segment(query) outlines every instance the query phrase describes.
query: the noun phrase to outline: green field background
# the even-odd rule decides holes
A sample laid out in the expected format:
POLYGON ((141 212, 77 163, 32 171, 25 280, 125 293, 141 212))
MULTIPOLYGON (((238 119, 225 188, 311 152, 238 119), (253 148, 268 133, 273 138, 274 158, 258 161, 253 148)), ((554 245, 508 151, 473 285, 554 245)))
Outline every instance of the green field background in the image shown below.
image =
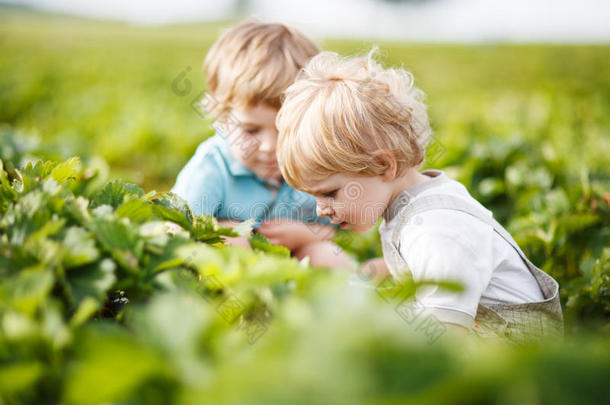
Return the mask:
MULTIPOLYGON (((197 144, 211 134, 210 126, 189 105, 206 88, 201 66, 208 48, 229 23, 146 28, 117 23, 104 23, 60 17, 24 17, 14 13, 6 13, 1 17, 0 34, 3 57, 0 61, 0 121, 21 134, 39 139, 42 151, 52 157, 101 156, 109 163, 112 173, 140 183, 146 188, 168 189, 197 144), (183 72, 191 85, 189 90, 177 95, 171 84, 183 72)), ((578 174, 581 169, 607 174, 607 154, 610 149, 609 127, 610 46, 492 45, 433 45, 316 39, 322 47, 346 55, 363 55, 375 44, 380 48, 380 60, 388 66, 400 66, 412 71, 419 87, 425 91, 435 136, 452 152, 455 147, 473 154, 478 142, 490 139, 530 140, 536 148, 569 164, 572 173, 578 174)), ((178 80, 178 90, 187 90, 185 82, 178 80)))

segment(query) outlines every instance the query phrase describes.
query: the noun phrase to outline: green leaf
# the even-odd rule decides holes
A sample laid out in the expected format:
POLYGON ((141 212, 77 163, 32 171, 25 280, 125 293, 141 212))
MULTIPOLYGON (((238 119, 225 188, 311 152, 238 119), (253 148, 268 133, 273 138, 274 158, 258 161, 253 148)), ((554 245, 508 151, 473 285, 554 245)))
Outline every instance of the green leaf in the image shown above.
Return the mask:
POLYGON ((427 285, 437 286, 441 289, 453 292, 464 292, 464 287, 460 282, 444 281, 423 280, 416 283, 416 287, 418 288, 422 286, 429 286, 427 285))
POLYGON ((36 180, 39 181, 45 178, 50 175, 53 170, 60 162, 49 160, 47 161, 39 160, 34 162, 29 162, 22 170, 23 175, 36 180))
POLYGON ((64 226, 66 222, 65 218, 60 219, 57 215, 53 215, 53 217, 46 222, 42 227, 33 233, 32 233, 31 237, 36 238, 45 238, 49 236, 54 235, 61 230, 64 226))
POLYGON ((61 243, 53 239, 45 238, 37 238, 33 236, 27 239, 23 246, 30 255, 49 268, 55 268, 61 261, 63 250, 61 243))
POLYGON ((124 250, 133 250, 136 248, 139 238, 135 229, 132 228, 128 223, 124 223, 116 219, 108 218, 94 220, 91 229, 94 233, 95 236, 105 249, 111 251, 115 249, 124 250))
POLYGON ((197 241, 212 244, 218 243, 223 241, 223 236, 227 236, 231 237, 238 236, 238 233, 229 227, 222 227, 214 217, 203 215, 202 216, 196 217, 193 222, 191 232, 192 237, 197 241))
POLYGON ((0 212, 5 212, 8 207, 8 205, 12 203, 17 200, 17 192, 12 188, 11 183, 9 179, 8 174, 4 169, 4 164, 2 160, 0 160, 0 212))
POLYGON ((77 267, 94 261, 98 259, 99 253, 95 245, 95 242, 90 232, 80 227, 69 227, 63 241, 64 253, 62 262, 65 268, 77 267))
POLYGON ((153 351, 143 346, 129 335, 116 327, 111 328, 106 325, 105 329, 100 328, 90 329, 82 340, 77 342, 78 354, 65 381, 67 385, 62 403, 79 405, 113 403, 125 398, 142 382, 149 376, 163 372, 164 364, 159 356, 153 351))
POLYGON ((177 250, 181 247, 191 243, 190 240, 177 237, 171 237, 168 241, 160 253, 152 256, 146 266, 153 272, 158 272, 170 268, 179 266, 184 264, 184 259, 177 254, 177 250))
POLYGON ((282 246, 278 245, 272 245, 264 235, 258 234, 253 234, 249 239, 250 244, 253 250, 259 251, 272 254, 277 255, 284 257, 290 257, 290 251, 286 248, 282 246))
POLYGON ((79 224, 85 226, 91 222, 91 216, 88 209, 89 204, 89 200, 81 196, 76 197, 78 198, 67 200, 65 207, 65 212, 68 216, 79 224))
POLYGON ((125 183, 119 179, 107 183, 102 189, 92 195, 91 200, 91 207, 94 208, 98 206, 106 204, 116 208, 126 201, 133 199, 142 197, 144 195, 144 191, 137 185, 129 183, 125 183))
POLYGON ((0 295, 9 305, 17 310, 29 315, 33 314, 36 310, 44 301, 49 294, 54 284, 55 278, 52 272, 38 268, 23 270, 16 275, 3 281, 0 288, 0 295))
POLYGON ((29 361, 27 362, 8 364, 4 364, 0 366, 0 394, 10 394, 21 391, 26 389, 30 390, 34 389, 34 385, 43 373, 44 368, 43 365, 37 362, 29 361))
POLYGON ((125 269, 134 274, 140 272, 138 268, 145 242, 138 234, 136 228, 132 227, 128 220, 124 218, 114 218, 111 214, 106 217, 93 220, 90 229, 105 250, 125 269))
POLYGON ((70 321, 70 326, 74 327, 82 324, 93 316, 99 309, 101 305, 99 301, 91 297, 87 297, 83 299, 70 321))
POLYGON ((600 219, 598 215, 591 213, 585 213, 581 214, 568 214, 558 218, 557 221, 558 225, 564 229, 566 233, 573 234, 588 228, 594 225, 600 221, 600 219))
POLYGON ((171 193, 162 193, 158 199, 153 200, 153 212, 158 218, 174 222, 180 225, 185 229, 190 231, 194 216, 187 202, 178 195, 171 193))
POLYGON ((495 178, 485 178, 480 182, 478 186, 479 192, 483 197, 491 197, 502 194, 505 190, 504 187, 504 183, 502 180, 495 178))
POLYGON ((115 271, 116 267, 115 263, 110 258, 104 258, 99 262, 80 268, 76 271, 67 272, 66 278, 71 288, 72 294, 77 303, 81 302, 88 297, 92 297, 100 302, 104 302, 107 294, 116 281, 115 271))
POLYGON ((66 180, 76 178, 79 171, 80 161, 79 157, 72 157, 62 163, 55 166, 49 175, 59 184, 65 182, 66 180))
POLYGON ((116 215, 127 218, 134 222, 142 222, 148 220, 152 217, 152 211, 151 204, 148 203, 139 199, 133 199, 123 203, 123 204, 119 206, 115 212, 116 215))
POLYGON ((183 213, 174 210, 160 205, 153 205, 152 210, 153 214, 158 218, 162 220, 166 220, 178 224, 183 228, 188 231, 191 229, 191 223, 183 213))
POLYGON ((146 308, 136 314, 132 323, 137 326, 140 333, 146 340, 176 355, 196 352, 198 343, 202 333, 214 318, 213 311, 202 298, 194 294, 163 293, 154 297, 146 308))

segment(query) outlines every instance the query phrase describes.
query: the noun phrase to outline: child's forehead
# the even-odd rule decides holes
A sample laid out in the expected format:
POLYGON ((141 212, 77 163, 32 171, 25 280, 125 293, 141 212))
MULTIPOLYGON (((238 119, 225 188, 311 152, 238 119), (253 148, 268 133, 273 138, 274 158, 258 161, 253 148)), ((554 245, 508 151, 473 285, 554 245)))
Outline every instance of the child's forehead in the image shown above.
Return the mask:
POLYGON ((234 103, 231 107, 231 111, 237 114, 248 116, 271 115, 275 116, 278 112, 278 109, 268 104, 261 102, 253 104, 241 103, 234 103))
POLYGON ((274 126, 278 110, 275 108, 262 103, 260 103, 253 106, 243 105, 236 105, 231 108, 231 113, 239 123, 246 124, 254 124, 273 123, 274 126))
POLYGON ((325 178, 319 179, 316 181, 307 182, 310 183, 306 185, 309 190, 308 192, 311 194, 315 194, 319 195, 341 186, 346 183, 347 179, 345 175, 339 173, 335 173, 325 178))

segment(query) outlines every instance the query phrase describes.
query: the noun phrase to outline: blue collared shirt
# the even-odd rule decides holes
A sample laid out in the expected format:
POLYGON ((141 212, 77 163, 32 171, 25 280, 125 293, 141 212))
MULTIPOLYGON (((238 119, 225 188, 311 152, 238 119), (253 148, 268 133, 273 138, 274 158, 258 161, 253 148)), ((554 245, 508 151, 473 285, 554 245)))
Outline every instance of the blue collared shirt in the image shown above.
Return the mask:
POLYGON ((283 217, 305 222, 315 222, 329 224, 328 218, 316 216, 316 199, 309 194, 296 190, 283 181, 275 196, 262 180, 235 158, 226 139, 217 134, 200 144, 193 156, 179 174, 175 184, 171 191, 185 199, 196 215, 206 214, 214 216, 220 220, 228 220, 243 221, 254 217, 257 226, 264 220, 283 217))

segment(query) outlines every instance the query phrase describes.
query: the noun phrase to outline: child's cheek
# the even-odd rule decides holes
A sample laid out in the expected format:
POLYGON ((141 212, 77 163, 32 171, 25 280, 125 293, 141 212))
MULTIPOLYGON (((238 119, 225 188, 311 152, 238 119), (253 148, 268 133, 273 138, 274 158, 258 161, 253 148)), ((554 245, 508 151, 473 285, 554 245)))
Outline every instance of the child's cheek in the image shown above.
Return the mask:
POLYGON ((230 144, 232 150, 235 155, 239 157, 242 162, 254 162, 256 156, 255 155, 260 143, 256 137, 250 136, 236 130, 229 139, 230 144))
POLYGON ((361 221, 361 215, 360 208, 358 205, 357 201, 353 200, 350 200, 346 207, 345 215, 349 223, 360 223, 361 221))
POLYGON ((251 161, 255 161, 256 157, 256 153, 259 148, 259 143, 257 139, 253 137, 245 137, 242 141, 240 145, 240 149, 242 150, 242 155, 244 158, 244 160, 251 161))

